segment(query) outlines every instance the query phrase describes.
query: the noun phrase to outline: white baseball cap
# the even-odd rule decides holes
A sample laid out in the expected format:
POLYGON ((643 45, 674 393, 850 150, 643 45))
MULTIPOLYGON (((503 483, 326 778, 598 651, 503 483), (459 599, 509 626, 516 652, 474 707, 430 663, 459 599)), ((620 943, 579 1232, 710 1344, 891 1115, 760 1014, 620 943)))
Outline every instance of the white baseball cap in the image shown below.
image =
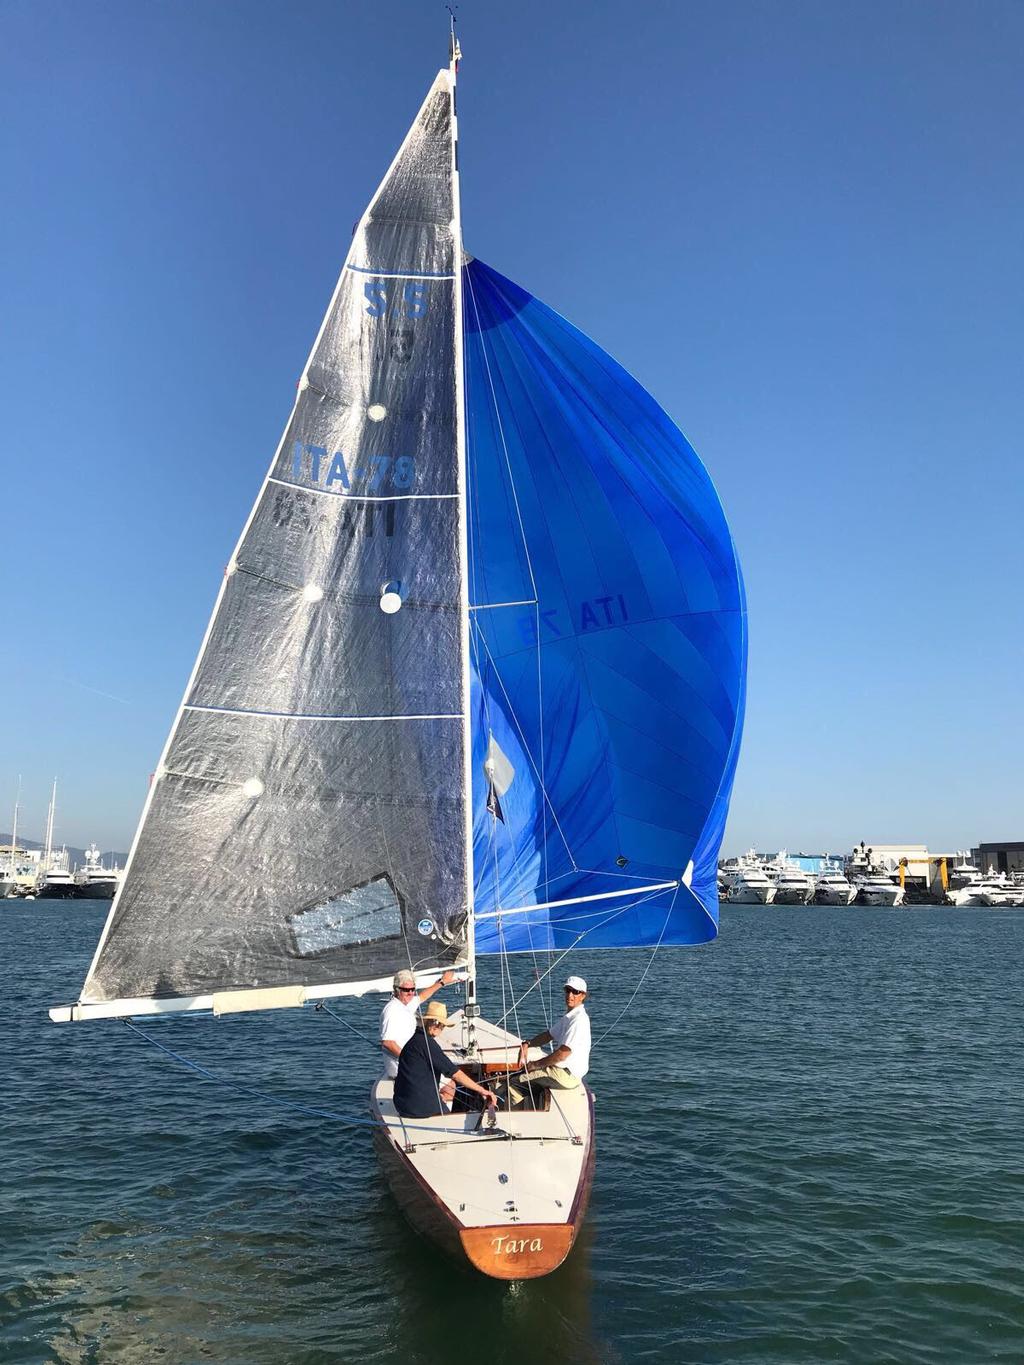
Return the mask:
POLYGON ((578 992, 587 992, 587 982, 581 977, 572 974, 565 982, 563 986, 578 992))

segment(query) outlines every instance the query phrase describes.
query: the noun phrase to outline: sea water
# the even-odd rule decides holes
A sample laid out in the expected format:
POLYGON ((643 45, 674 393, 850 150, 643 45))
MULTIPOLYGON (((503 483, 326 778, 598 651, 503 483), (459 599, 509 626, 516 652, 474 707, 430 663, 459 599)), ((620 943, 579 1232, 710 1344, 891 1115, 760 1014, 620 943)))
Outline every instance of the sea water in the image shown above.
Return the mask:
MULTIPOLYGON (((364 1128, 273 1106, 255 1091, 362 1118, 378 1059, 372 1040, 381 1001, 342 1001, 333 1008, 370 1043, 321 1011, 167 1020, 145 1025, 158 1041, 241 1087, 228 1089, 184 1068, 116 1022, 53 1026, 45 1007, 75 999, 108 906, 79 902, 1 903, 4 1099, 0 1144, 0 1360, 12 1363, 322 1365, 332 1362, 587 1362, 930 1363, 1024 1361, 1024 911, 724 907, 721 938, 699 949, 576 954, 564 965, 590 979, 598 1154, 591 1216, 566 1265, 545 1280, 505 1285, 460 1270, 409 1231, 389 1197, 364 1128), (614 1023, 647 966, 648 974, 627 1013, 614 1023)), ((480 971, 487 1015, 497 1017, 511 989, 491 960, 480 971)), ((547 986, 521 1005, 523 1031, 543 1028, 547 986)), ((548 963, 512 958, 512 984, 521 992, 548 963)))

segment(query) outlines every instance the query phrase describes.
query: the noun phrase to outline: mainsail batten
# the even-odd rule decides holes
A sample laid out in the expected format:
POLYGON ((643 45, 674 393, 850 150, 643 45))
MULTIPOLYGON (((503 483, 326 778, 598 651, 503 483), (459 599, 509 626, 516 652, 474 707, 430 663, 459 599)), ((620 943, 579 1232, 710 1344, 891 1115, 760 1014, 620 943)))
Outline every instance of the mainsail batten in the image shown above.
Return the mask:
POLYGON ((302 377, 292 415, 232 559, 184 699, 153 782, 121 892, 112 909, 81 997, 84 1005, 144 999, 194 1001, 224 991, 379 984, 399 961, 426 972, 464 960, 466 932, 464 701, 457 411, 456 297, 460 242, 453 186, 454 111, 451 75, 441 71, 359 226, 302 377))

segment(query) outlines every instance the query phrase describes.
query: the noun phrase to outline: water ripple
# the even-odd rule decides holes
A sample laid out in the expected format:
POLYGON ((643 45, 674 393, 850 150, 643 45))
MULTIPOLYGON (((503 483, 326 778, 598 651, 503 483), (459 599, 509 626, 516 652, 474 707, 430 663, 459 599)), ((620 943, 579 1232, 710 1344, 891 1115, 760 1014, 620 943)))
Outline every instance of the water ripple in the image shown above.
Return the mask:
MULTIPOLYGON (((594 1055, 600 1159, 590 1219, 568 1263, 548 1279, 509 1287, 460 1272, 411 1234, 388 1197, 364 1132, 269 1108, 181 1071, 117 1024, 55 1028, 44 1018, 46 1005, 74 997, 102 921, 103 906, 5 906, 3 959, 8 1102, 0 1145, 5 1181, 0 1269, 0 1352, 5 1363, 317 1365, 348 1361, 433 1365, 462 1349, 501 1365, 554 1357, 573 1365, 698 1362, 702 1365, 791 1365, 825 1361, 936 1365, 1024 1360, 1024 1177, 1018 1148, 1024 1125, 1024 1033, 1018 996, 1024 958, 1024 915, 727 909, 721 940, 700 950, 661 952, 633 1009, 594 1055)), ((279 1016, 157 1021, 161 1038, 201 1063, 269 1091, 346 1112, 361 1112, 377 1059, 324 1016, 284 1011, 279 1016)), ((596 1030, 618 1013, 649 955, 587 954, 596 1030)), ((374 1002, 343 1005, 352 1024, 373 1032, 374 1002)))

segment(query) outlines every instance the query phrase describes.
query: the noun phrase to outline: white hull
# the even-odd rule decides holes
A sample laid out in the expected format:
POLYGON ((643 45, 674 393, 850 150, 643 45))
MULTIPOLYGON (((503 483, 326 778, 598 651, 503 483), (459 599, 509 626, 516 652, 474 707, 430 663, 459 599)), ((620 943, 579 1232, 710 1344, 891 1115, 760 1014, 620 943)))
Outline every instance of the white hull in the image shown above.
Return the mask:
MULTIPOLYGON (((593 1170, 593 1097, 585 1085, 570 1091, 551 1091, 550 1110, 498 1113, 498 1136, 480 1133, 480 1113, 402 1120, 393 1106, 393 1080, 380 1079, 371 1090, 371 1112, 378 1121, 374 1142, 393 1195, 413 1227, 452 1255, 489 1276, 501 1279, 534 1278, 554 1270, 569 1253, 586 1210, 593 1170)), ((496 1026, 479 1019, 475 1028, 483 1062, 492 1065, 516 1063, 519 1039, 496 1026)), ((439 1041, 443 1050, 456 1056, 463 1040, 463 1015, 454 1014, 439 1041)))
POLYGON ((775 887, 770 885, 763 887, 744 884, 743 885, 730 887, 726 898, 729 903, 748 904, 771 904, 775 898, 775 887))
POLYGON ((995 892, 990 894, 990 904, 992 908, 1019 908, 1024 907, 1024 887, 1011 883, 1002 886, 995 892))
POLYGON ((989 905, 988 895, 972 887, 964 887, 957 891, 950 893, 953 905, 962 908, 982 908, 989 905))
POLYGON ((857 901, 859 905, 878 907, 894 907, 902 904, 905 896, 905 889, 895 885, 889 888, 870 889, 860 888, 857 894, 857 901))
POLYGON ((814 899, 817 904, 827 906, 839 906, 848 907, 853 901, 856 895, 856 889, 849 885, 845 891, 838 887, 834 888, 820 889, 815 893, 814 899))
POLYGON ((799 889, 793 888, 777 888, 774 897, 774 903, 778 905, 805 905, 810 903, 812 895, 812 889, 808 887, 799 889))

